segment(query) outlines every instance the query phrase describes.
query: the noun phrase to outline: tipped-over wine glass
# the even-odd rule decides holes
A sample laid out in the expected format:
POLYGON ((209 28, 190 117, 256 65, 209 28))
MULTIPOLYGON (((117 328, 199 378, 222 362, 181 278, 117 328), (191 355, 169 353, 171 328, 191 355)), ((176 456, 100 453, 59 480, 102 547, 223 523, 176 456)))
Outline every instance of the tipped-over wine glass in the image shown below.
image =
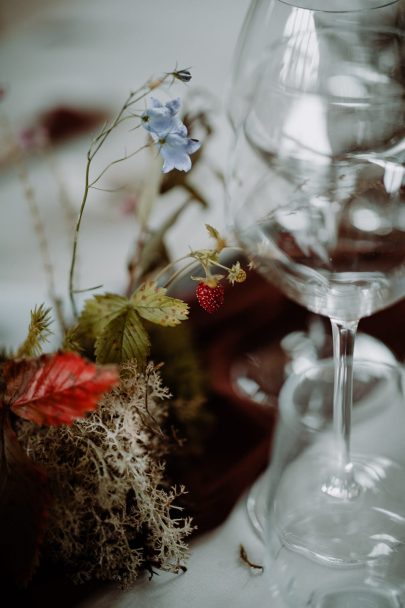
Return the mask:
POLYGON ((367 490, 348 503, 320 491, 334 458, 333 441, 333 360, 325 359, 302 371, 291 374, 281 390, 279 400, 279 421, 273 446, 267 516, 269 522, 266 535, 266 570, 271 591, 270 607, 317 608, 400 608, 405 602, 404 562, 405 558, 405 486, 404 481, 405 451, 403 432, 405 421, 405 406, 402 386, 403 372, 399 365, 357 359, 354 365, 354 405, 352 423, 352 448, 355 467, 361 463, 362 487, 367 483, 367 490))
MULTIPOLYGON (((329 317, 332 327, 335 368, 334 400, 335 453, 328 470, 324 472, 317 491, 333 499, 328 515, 335 526, 352 512, 358 514, 359 500, 367 513, 367 526, 372 529, 379 516, 372 506, 373 498, 364 459, 354 460, 350 450, 353 374, 353 352, 358 321, 400 300, 405 294, 405 120, 405 36, 402 30, 383 27, 359 27, 349 26, 302 31, 297 35, 284 38, 272 46, 260 68, 260 78, 247 116, 238 135, 230 172, 228 194, 229 211, 238 240, 260 272, 291 298, 313 312, 329 317)), ((386 509, 390 509, 390 469, 376 483, 380 493, 386 497, 386 509)), ((353 544, 358 548, 355 559, 350 553, 339 555, 338 562, 351 563, 367 559, 353 533, 353 544)), ((333 560, 333 546, 328 546, 327 559, 333 560)), ((311 516, 315 526, 318 514, 314 511, 311 516)))

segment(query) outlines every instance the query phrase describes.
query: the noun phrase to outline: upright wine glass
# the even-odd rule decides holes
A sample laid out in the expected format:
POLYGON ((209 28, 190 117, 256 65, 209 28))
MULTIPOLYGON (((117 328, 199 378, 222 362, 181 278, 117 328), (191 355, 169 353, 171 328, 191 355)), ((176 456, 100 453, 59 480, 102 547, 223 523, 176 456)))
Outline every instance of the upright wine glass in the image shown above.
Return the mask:
MULTIPOLYGON (((350 449, 354 341, 359 320, 400 300, 405 294, 405 91, 405 36, 403 31, 384 27, 366 28, 355 25, 317 31, 311 29, 275 43, 261 65, 261 75, 247 116, 238 135, 229 182, 229 209, 239 242, 264 276, 278 285, 285 294, 311 311, 329 317, 332 325, 335 367, 334 399, 335 455, 317 490, 333 502, 313 501, 321 510, 327 503, 332 527, 346 526, 361 501, 367 528, 379 530, 382 510, 390 511, 390 491, 398 480, 390 477, 392 469, 389 465, 372 482, 364 458, 353 459, 350 449), (375 492, 380 492, 379 510, 374 508, 375 492)), ((356 550, 334 556, 332 544, 326 547, 325 559, 351 563, 367 559, 367 550, 353 530, 353 540, 356 550)), ((322 516, 315 508, 308 517, 313 524, 322 516)))
POLYGON ((329 28, 345 24, 368 26, 375 24, 402 28, 405 22, 405 6, 403 0, 252 0, 238 39, 235 52, 229 90, 228 113, 232 124, 236 128, 245 117, 257 80, 260 76, 260 65, 268 50, 276 40, 294 35, 302 31, 319 31, 323 28, 329 28))
MULTIPOLYGON (((276 40, 293 37, 301 32, 310 32, 314 34, 328 28, 341 27, 348 23, 352 28, 368 26, 375 24, 404 28, 405 22, 405 0, 252 0, 237 42, 228 90, 227 110, 231 124, 236 132, 245 118, 251 104, 256 86, 262 75, 263 65, 269 52, 276 40)), ((285 354, 287 358, 293 354, 288 351, 284 352, 273 344, 261 344, 241 355, 234 364, 231 374, 235 390, 250 398, 269 404, 274 403, 273 386, 267 382, 261 370, 274 355, 275 351, 285 354)), ((310 325, 306 334, 301 332, 301 342, 299 346, 302 355, 308 360, 319 354, 319 342, 326 338, 319 333, 321 324, 309 321, 310 325)), ((258 533, 262 536, 263 484, 256 484, 250 492, 247 505, 250 521, 258 533)), ((378 352, 384 347, 364 334, 364 339, 370 349, 377 347, 378 352)), ((277 69, 275 57, 272 66, 277 69)), ((279 99, 284 95, 279 91, 279 99)), ((251 171, 251 175, 255 176, 255 171, 251 171)), ((282 54, 277 57, 282 61, 282 54)))

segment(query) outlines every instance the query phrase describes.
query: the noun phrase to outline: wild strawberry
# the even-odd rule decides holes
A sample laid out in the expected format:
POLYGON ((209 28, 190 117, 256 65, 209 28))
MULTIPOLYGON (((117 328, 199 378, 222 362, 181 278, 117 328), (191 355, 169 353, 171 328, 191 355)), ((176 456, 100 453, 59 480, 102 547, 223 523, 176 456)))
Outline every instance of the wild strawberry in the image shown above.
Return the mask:
POLYGON ((217 311, 223 304, 224 300, 224 290, 223 286, 219 284, 213 287, 209 286, 209 285, 202 281, 198 285, 196 291, 196 295, 199 303, 201 307, 209 313, 213 313, 217 311))

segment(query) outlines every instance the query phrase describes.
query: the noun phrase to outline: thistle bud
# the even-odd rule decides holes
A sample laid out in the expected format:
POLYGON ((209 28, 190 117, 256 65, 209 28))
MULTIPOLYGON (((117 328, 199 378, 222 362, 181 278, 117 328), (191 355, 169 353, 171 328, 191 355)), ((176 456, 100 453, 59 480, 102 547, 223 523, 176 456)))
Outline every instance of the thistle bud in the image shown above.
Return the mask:
POLYGON ((174 78, 179 80, 185 83, 187 83, 191 80, 192 76, 189 70, 187 69, 184 69, 180 70, 176 70, 171 73, 171 74, 174 78))

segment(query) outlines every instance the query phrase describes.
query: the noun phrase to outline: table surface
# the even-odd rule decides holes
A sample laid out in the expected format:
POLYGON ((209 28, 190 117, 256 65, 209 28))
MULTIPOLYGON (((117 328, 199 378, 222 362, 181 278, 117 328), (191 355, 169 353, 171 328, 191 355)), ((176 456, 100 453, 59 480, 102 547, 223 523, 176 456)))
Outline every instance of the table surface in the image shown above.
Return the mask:
POLYGON ((246 502, 247 498, 245 494, 235 506, 231 514, 223 524, 214 530, 194 540, 190 547, 190 556, 187 566, 187 572, 179 575, 160 573, 151 580, 143 580, 127 591, 111 590, 103 590, 98 594, 96 593, 80 604, 80 608, 198 608, 219 608, 231 605, 235 608, 245 608, 249 606, 264 606, 269 592, 269 584, 267 573, 250 567, 240 559, 240 544, 244 547, 250 561, 257 565, 262 565, 264 557, 264 544, 252 527, 247 515, 246 502))

